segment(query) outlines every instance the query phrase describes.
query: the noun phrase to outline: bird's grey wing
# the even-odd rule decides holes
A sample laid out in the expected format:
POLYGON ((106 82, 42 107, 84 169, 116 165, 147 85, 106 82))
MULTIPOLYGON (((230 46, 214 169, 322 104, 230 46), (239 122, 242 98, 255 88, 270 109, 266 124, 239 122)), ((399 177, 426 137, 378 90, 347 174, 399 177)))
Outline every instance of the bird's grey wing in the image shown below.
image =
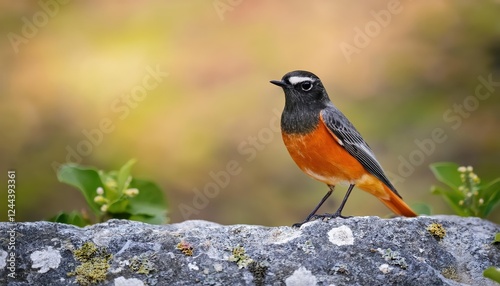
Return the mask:
POLYGON ((328 129, 336 138, 340 145, 342 145, 352 156, 358 160, 365 169, 379 179, 396 194, 401 197, 395 188, 386 176, 381 166, 375 157, 374 153, 352 124, 337 108, 332 105, 322 110, 320 115, 322 121, 328 129))

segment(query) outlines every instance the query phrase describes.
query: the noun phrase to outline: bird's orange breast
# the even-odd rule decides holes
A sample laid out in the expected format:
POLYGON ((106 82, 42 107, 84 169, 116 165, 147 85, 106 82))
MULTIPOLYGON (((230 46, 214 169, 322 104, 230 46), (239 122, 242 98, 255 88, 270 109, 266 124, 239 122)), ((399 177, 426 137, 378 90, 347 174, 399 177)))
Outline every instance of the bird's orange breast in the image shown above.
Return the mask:
POLYGON ((282 132, 282 136, 285 144, 291 156, 300 169, 313 178, 327 184, 334 185, 344 182, 351 183, 356 183, 366 172, 361 164, 341 146, 337 138, 332 134, 320 119, 318 126, 311 132, 304 134, 289 134, 282 132))

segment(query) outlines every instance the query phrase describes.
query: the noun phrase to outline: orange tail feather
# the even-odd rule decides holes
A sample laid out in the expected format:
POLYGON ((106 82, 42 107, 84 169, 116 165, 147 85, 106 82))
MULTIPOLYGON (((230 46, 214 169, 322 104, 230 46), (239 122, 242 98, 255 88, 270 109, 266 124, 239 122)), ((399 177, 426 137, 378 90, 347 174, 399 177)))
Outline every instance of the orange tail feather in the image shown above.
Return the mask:
POLYGON ((402 216, 411 217, 416 217, 417 215, 403 200, 388 188, 385 185, 384 188, 386 192, 389 196, 387 199, 383 198, 379 198, 385 205, 395 213, 402 216))

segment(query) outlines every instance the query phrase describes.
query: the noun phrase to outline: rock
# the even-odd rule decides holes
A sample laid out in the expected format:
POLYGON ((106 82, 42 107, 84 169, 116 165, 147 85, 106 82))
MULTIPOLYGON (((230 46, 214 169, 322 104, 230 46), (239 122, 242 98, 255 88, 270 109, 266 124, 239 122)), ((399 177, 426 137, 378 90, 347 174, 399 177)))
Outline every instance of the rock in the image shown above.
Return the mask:
POLYGON ((0 285, 118 285, 312 285, 496 285, 493 281, 483 277, 482 273, 488 266, 500 266, 500 246, 492 244, 495 233, 500 232, 499 226, 486 220, 448 216, 383 219, 376 217, 359 217, 309 222, 300 228, 241 225, 226 226, 204 221, 187 221, 182 223, 159 226, 130 221, 114 220, 84 228, 48 222, 0 223, 0 230, 3 235, 0 244, 0 285))

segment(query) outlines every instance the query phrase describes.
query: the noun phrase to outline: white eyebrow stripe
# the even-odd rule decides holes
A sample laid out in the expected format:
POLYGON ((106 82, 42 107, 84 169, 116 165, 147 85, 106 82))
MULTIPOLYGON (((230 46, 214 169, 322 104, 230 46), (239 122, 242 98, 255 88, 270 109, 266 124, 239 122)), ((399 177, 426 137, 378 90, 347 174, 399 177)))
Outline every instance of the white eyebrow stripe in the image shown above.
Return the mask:
POLYGON ((297 76, 293 76, 288 79, 290 83, 290 84, 294 85, 298 83, 300 83, 306 81, 314 82, 315 81, 314 79, 310 77, 297 76))

